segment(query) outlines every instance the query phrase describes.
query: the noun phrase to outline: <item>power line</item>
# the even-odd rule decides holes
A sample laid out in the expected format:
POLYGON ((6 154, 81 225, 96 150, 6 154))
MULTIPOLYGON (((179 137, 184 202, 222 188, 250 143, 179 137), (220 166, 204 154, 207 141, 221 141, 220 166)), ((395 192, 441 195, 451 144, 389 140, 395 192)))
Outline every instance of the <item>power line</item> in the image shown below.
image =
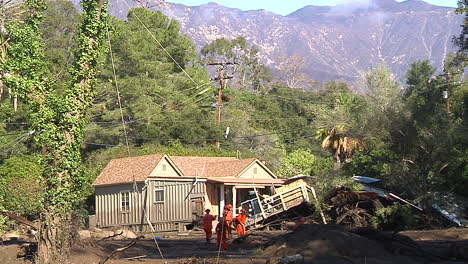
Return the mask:
POLYGON ((126 146, 127 146, 128 156, 130 156, 130 151, 126 128, 125 123, 122 107, 121 100, 118 83, 117 79, 115 66, 110 37, 109 31, 108 29, 108 25, 106 22, 106 27, 108 42, 110 55, 112 64, 113 74, 114 79, 115 83, 117 98, 120 111, 121 119, 122 124, 125 136, 126 146))
POLYGON ((29 133, 24 134, 21 136, 15 139, 15 141, 6 146, 10 147, 8 149, 1 152, 0 155, 6 154, 8 152, 12 151, 16 149, 21 146, 16 147, 18 146, 17 145, 26 140, 27 140, 29 135, 33 133, 31 132, 27 132, 29 133))
MULTIPOLYGON (((310 135, 306 135, 297 137, 277 140, 279 139, 271 140, 274 142, 288 142, 295 141, 301 139, 311 138, 316 136, 313 134, 308 134, 310 135)), ((107 147, 115 147, 120 145, 102 143, 86 142, 83 144, 100 146, 107 147)), ((253 144, 246 142, 230 142, 234 145, 240 146, 250 146, 253 144)), ((141 138, 139 139, 144 139, 150 141, 158 142, 159 141, 165 141, 167 140, 156 139, 158 140, 151 138, 141 138)), ((201 140, 208 141, 213 141, 213 139, 198 139, 196 140, 192 140, 191 139, 191 143, 194 143, 196 141, 203 141, 201 140)), ((170 139, 173 140, 184 140, 182 139, 170 139)), ((258 135, 255 137, 259 137, 263 135, 258 135)), ((245 137, 240 137, 241 139, 245 139, 245 137)), ((190 141, 190 140, 185 139, 186 141, 190 141)))
MULTIPOLYGON (((186 141, 192 143, 203 141, 214 141, 218 140, 220 141, 224 139, 222 137, 218 138, 200 138, 196 139, 192 138, 158 138, 144 137, 130 136, 127 138, 146 141, 159 142, 164 142, 177 140, 186 141)), ((270 133, 251 135, 244 136, 230 137, 231 140, 238 139, 245 140, 253 138, 257 138, 291 132, 293 132, 296 130, 286 130, 280 131, 270 133)), ((291 138, 281 139, 281 141, 290 141, 298 139, 314 137, 316 135, 305 135, 303 136, 295 137, 291 138)), ((102 134, 98 133, 98 135, 113 137, 118 138, 123 137, 122 135, 108 134, 102 134)), ((102 143, 85 143, 90 145, 115 146, 117 145, 102 143)), ((234 143, 241 145, 241 144, 250 145, 249 143, 234 143)), ((279 140, 274 140, 277 141, 279 140)))
MULTIPOLYGON (((149 121, 133 120, 125 122, 126 124, 137 123, 147 124, 168 123, 191 123, 210 122, 214 121, 211 119, 178 119, 174 120, 156 120, 148 122, 149 121)), ((301 117, 295 117, 291 118, 263 118, 245 119, 239 120, 241 119, 223 119, 223 123, 250 122, 251 121, 262 121, 297 120, 306 120, 309 118, 301 117)), ((91 121, 90 124, 111 124, 120 125, 122 121, 117 121, 91 121)), ((0 124, 11 125, 17 124, 19 123, 4 122, 0 122, 0 124)), ((23 125, 27 125, 30 123, 20 123, 23 125)))

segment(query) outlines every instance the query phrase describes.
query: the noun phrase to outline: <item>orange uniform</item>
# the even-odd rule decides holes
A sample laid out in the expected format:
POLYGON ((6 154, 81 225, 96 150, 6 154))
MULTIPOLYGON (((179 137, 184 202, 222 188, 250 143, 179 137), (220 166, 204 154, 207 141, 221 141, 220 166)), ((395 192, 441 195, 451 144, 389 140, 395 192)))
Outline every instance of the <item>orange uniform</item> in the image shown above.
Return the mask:
POLYGON ((215 219, 215 217, 209 213, 211 211, 207 210, 206 209, 206 213, 204 217, 203 218, 203 223, 204 229, 206 236, 206 243, 210 243, 210 239, 212 236, 212 227, 213 229, 212 223, 215 219))
POLYGON ((246 211, 244 208, 240 211, 242 212, 237 216, 237 232, 239 236, 241 235, 245 235, 246 233, 246 229, 245 225, 247 221, 248 215, 247 217, 246 211))
POLYGON ((232 236, 231 231, 231 226, 234 219, 233 215, 232 206, 233 205, 230 204, 226 205, 223 212, 223 216, 227 225, 228 235, 230 237, 232 236))
POLYGON ((227 224, 225 220, 223 220, 219 222, 216 227, 217 239, 217 249, 220 249, 222 242, 223 249, 226 250, 228 249, 227 235, 228 235, 228 228, 227 224))

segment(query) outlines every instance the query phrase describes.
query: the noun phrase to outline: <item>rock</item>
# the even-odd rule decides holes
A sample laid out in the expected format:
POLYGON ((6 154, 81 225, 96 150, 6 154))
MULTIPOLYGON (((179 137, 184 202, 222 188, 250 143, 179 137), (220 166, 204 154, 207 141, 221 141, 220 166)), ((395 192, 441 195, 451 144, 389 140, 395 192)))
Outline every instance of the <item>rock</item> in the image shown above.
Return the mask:
POLYGON ((87 240, 85 239, 90 239, 92 238, 91 233, 89 230, 79 230, 78 233, 81 239, 87 240))
POLYGON ((93 232, 92 236, 96 239, 104 239, 110 237, 112 237, 114 234, 114 232, 109 230, 100 230, 102 231, 94 232, 93 232))
POLYGON ((304 257, 302 255, 298 254, 290 256, 288 256, 280 259, 277 263, 282 264, 300 264, 304 263, 304 257))
POLYGON ((14 233, 8 233, 4 234, 0 237, 4 240, 2 241, 13 240, 19 240, 20 236, 18 234, 14 233))
POLYGON ((114 235, 118 235, 114 238, 117 239, 134 239, 138 237, 132 232, 133 231, 127 230, 119 229, 114 232, 114 235))

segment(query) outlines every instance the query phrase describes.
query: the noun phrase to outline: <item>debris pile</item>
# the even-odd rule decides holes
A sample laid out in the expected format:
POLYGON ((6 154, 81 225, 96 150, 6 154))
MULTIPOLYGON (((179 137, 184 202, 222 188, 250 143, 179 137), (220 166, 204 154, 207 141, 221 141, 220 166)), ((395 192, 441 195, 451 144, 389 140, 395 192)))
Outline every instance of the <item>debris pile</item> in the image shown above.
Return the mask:
POLYGON ((337 187, 326 196, 325 201, 329 206, 327 213, 330 218, 337 224, 356 227, 363 227, 371 225, 371 219, 377 209, 382 208, 383 206, 377 193, 366 191, 355 192, 346 187, 337 187))
POLYGON ((383 232, 370 227, 360 228, 352 228, 335 225, 312 225, 306 224, 296 229, 294 232, 286 234, 266 243, 262 253, 262 255, 271 257, 269 263, 279 263, 286 257, 300 254, 303 258, 304 263, 420 263, 434 261, 441 263, 446 260, 468 260, 460 255, 454 255, 449 252, 443 255, 435 254, 410 238, 403 235, 383 232))

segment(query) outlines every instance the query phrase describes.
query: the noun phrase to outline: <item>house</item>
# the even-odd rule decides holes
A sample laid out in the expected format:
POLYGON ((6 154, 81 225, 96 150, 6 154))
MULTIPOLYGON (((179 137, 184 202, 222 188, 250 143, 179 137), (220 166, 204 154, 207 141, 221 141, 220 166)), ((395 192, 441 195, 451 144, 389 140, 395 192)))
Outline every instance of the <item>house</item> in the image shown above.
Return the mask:
POLYGON ((277 178, 263 162, 255 158, 247 159, 238 159, 234 157, 169 156, 165 154, 154 154, 141 156, 115 159, 110 161, 93 183, 95 187, 96 205, 96 226, 103 227, 125 226, 135 231, 150 232, 149 221, 156 231, 184 231, 186 225, 203 216, 206 208, 211 209, 213 214, 217 215, 221 214, 225 204, 231 204, 238 209, 242 201, 261 195, 271 195, 274 191, 274 187, 282 184, 283 180, 277 178))

